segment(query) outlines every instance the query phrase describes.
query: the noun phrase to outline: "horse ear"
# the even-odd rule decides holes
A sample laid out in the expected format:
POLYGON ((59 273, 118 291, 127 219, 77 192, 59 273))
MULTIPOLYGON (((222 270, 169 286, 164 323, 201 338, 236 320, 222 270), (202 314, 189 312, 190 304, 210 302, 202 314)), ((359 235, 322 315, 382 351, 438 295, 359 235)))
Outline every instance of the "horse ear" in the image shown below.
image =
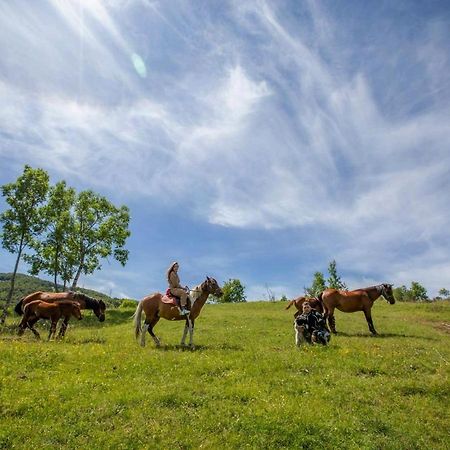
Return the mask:
POLYGON ((207 281, 211 281, 210 277, 208 276, 206 277, 207 281))

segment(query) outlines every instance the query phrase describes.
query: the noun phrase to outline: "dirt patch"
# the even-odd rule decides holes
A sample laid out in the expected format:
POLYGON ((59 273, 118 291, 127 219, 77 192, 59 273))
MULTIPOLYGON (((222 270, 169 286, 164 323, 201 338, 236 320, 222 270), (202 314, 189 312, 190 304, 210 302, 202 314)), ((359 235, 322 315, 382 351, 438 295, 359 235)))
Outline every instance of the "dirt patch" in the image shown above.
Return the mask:
POLYGON ((435 328, 440 329, 438 330, 443 331, 450 334, 450 323, 446 322, 442 322, 438 323, 435 323, 433 324, 435 328))

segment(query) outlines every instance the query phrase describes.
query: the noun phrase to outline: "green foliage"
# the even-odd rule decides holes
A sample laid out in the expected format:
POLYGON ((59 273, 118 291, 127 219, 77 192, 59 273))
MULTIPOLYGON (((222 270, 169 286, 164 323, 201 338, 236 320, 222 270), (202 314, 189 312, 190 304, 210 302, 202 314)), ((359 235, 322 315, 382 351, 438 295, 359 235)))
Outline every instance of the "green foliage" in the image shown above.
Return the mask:
POLYGON ((217 302, 222 303, 235 303, 246 302, 245 288, 239 279, 230 279, 226 282, 225 282, 222 289, 223 295, 222 297, 216 299, 217 302))
POLYGON ((322 292, 326 289, 326 285, 325 280, 323 273, 322 273, 318 271, 314 273, 314 278, 311 287, 307 288, 305 288, 305 294, 308 296, 312 297, 316 297, 322 292))
MULTIPOLYGON (((278 302, 249 302, 245 303, 206 305, 195 325, 195 350, 183 349, 176 345, 181 338, 184 323, 160 320, 154 330, 164 343, 161 349, 155 348, 150 337, 144 349, 133 338, 131 316, 135 308, 107 310, 105 323, 100 322, 87 310, 82 321, 71 321, 63 342, 36 342, 29 329, 21 339, 16 336, 11 318, 6 322, 11 331, 0 334, 0 418, 0 448, 63 449, 244 449, 448 449, 448 405, 449 395, 448 362, 450 358, 448 334, 442 324, 450 322, 450 302, 403 304, 392 305, 377 301, 372 310, 379 337, 369 337, 363 313, 347 314, 336 312, 339 326, 343 333, 332 337, 329 347, 312 346, 295 348, 291 312, 278 302)), ((45 335, 43 326, 37 328, 45 335)))
POLYGON ((418 302, 428 300, 427 292, 425 288, 417 282, 413 281, 409 289, 404 285, 393 289, 393 293, 396 300, 402 302, 418 302))
POLYGON ((328 267, 329 277, 327 281, 328 283, 328 287, 331 288, 342 290, 346 290, 347 289, 346 285, 341 279, 337 272, 336 261, 334 260, 330 262, 328 267))
POLYGON ((120 303, 120 308, 136 308, 138 303, 137 301, 130 299, 122 299, 120 303))
POLYGON ((65 181, 61 181, 54 186, 50 190, 48 202, 42 209, 44 218, 47 226, 43 236, 33 246, 35 253, 31 255, 25 255, 25 260, 31 264, 30 273, 36 275, 43 271, 54 278, 54 290, 57 291, 57 282, 58 274, 62 278, 64 285, 68 284, 74 275, 73 267, 76 262, 71 259, 71 254, 68 247, 69 240, 74 238, 74 223, 71 212, 75 199, 75 190, 67 187, 65 181))
POLYGON ((446 299, 450 297, 450 292, 449 290, 445 288, 441 288, 439 291, 439 295, 443 298, 446 299))
POLYGON ((282 298, 281 296, 280 301, 288 301, 288 297, 287 299, 286 295, 282 295, 282 298))
POLYGON ((70 240, 70 247, 71 260, 76 261, 77 269, 71 288, 76 287, 81 271, 85 274, 90 274, 101 268, 100 259, 111 256, 123 265, 127 262, 129 252, 124 248, 126 240, 130 234, 128 227, 130 218, 128 208, 124 206, 117 208, 105 198, 91 191, 83 191, 77 196, 74 213, 73 239, 70 240))
POLYGON ((24 249, 31 246, 45 225, 45 221, 43 217, 41 205, 45 200, 48 190, 49 176, 43 169, 34 169, 26 165, 23 174, 14 182, 1 186, 2 194, 10 208, 3 212, 0 216, 0 222, 3 227, 1 238, 3 248, 9 252, 17 254, 16 260, 11 279, 10 287, 0 318, 0 323, 4 322, 7 314, 8 308, 11 303, 14 290, 16 272, 24 249))
POLYGON ((49 176, 43 169, 34 169, 26 165, 23 174, 14 182, 2 186, 1 190, 6 202, 11 207, 0 215, 0 222, 3 226, 3 230, 1 235, 3 248, 12 253, 18 253, 31 244, 34 238, 41 232, 45 225, 45 221, 40 207, 45 200, 48 190, 49 176))

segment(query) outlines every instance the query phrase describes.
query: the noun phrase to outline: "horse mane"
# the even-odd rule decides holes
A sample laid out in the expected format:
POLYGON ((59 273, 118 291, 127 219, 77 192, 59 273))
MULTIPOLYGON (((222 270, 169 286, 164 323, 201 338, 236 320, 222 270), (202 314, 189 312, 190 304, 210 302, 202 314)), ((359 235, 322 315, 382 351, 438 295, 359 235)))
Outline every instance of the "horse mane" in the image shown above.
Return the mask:
POLYGON ((199 285, 190 290, 190 296, 192 304, 193 305, 198 298, 199 298, 202 293, 202 287, 203 283, 200 283, 199 285))
POLYGON ((93 309, 97 308, 101 305, 100 301, 86 295, 86 294, 79 292, 77 292, 73 294, 73 296, 75 300, 79 299, 84 301, 86 306, 86 309, 93 309))

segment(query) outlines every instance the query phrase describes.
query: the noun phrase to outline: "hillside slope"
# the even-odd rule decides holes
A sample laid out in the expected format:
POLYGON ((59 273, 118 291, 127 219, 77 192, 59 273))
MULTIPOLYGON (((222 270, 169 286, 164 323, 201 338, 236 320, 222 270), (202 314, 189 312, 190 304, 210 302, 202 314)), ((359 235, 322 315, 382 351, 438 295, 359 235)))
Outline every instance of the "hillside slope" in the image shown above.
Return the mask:
MULTIPOLYGON (((16 274, 15 287, 13 297, 13 305, 24 296, 37 291, 44 291, 53 292, 53 283, 36 277, 23 274, 16 274)), ((80 288, 76 290, 82 292, 91 297, 104 300, 109 306, 118 306, 122 300, 112 298, 102 293, 88 289, 80 288)), ((0 273, 0 304, 4 302, 9 292, 12 273, 0 273)), ((59 285, 59 291, 63 291, 63 287, 59 285)))

